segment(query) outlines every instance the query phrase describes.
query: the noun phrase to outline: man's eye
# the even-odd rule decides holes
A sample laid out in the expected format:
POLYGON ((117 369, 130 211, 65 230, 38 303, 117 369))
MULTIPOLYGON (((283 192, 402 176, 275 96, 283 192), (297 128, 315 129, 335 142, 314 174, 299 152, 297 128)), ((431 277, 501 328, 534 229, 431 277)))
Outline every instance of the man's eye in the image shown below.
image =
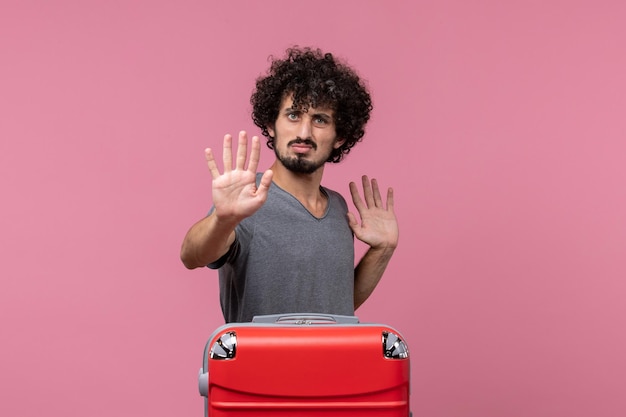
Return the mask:
POLYGON ((296 120, 298 119, 298 115, 295 113, 288 113, 287 116, 288 119, 291 120, 296 120))
POLYGON ((321 117, 319 117, 315 119, 315 122, 318 124, 327 124, 328 122, 325 118, 321 117))

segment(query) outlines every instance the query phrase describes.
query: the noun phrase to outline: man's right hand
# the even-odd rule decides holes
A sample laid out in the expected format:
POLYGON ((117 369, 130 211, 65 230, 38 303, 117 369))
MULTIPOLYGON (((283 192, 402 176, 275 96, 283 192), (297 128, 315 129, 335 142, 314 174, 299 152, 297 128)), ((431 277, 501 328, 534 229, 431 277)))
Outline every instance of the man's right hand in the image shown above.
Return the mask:
POLYGON ((214 211, 193 225, 186 234, 181 249, 181 259, 184 265, 190 269, 205 266, 216 261, 226 254, 235 239, 235 227, 245 218, 256 212, 266 201, 273 174, 272 170, 267 170, 263 175, 258 188, 256 184, 256 175, 260 154, 260 140, 256 136, 252 138, 252 147, 249 160, 246 168, 248 142, 246 133, 242 131, 239 136, 235 167, 233 170, 232 151, 232 135, 225 135, 223 149, 224 172, 220 174, 211 149, 207 148, 205 152, 207 163, 213 179, 212 188, 214 211))
POLYGON ((223 149, 223 159, 224 169, 223 174, 219 172, 212 150, 208 147, 205 151, 206 160, 213 179, 212 188, 213 204, 215 208, 214 214, 219 222, 237 224, 242 220, 256 212, 265 203, 273 174, 272 170, 267 170, 262 176, 259 186, 256 185, 256 172, 260 157, 260 140, 258 136, 253 137, 249 161, 246 168, 248 140, 246 132, 242 130, 239 134, 235 168, 232 168, 232 136, 228 134, 224 136, 223 149))

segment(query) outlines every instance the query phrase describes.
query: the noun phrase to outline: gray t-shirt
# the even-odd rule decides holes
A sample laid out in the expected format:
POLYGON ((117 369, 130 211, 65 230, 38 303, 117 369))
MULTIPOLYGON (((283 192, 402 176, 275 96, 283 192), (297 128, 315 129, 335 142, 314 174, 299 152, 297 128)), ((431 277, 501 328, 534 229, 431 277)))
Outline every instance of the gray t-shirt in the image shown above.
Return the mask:
POLYGON ((293 196, 272 182, 266 203, 252 216, 243 220, 236 228, 236 239, 227 254, 209 267, 215 269, 219 268, 220 300, 225 322, 250 322, 255 315, 292 313, 316 313, 354 315, 354 239, 347 220, 348 207, 343 197, 334 191, 321 187, 322 192, 328 197, 327 210, 321 218, 316 218, 293 196))

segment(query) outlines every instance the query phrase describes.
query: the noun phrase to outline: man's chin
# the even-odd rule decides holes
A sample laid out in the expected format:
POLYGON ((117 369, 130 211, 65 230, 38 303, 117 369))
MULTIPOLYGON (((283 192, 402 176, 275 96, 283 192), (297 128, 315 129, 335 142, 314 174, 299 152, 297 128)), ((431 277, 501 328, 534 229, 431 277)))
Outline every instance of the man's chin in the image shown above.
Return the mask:
POLYGON ((285 168, 292 172, 300 174, 311 174, 318 170, 322 165, 312 162, 301 157, 297 157, 295 158, 283 158, 279 159, 285 168))

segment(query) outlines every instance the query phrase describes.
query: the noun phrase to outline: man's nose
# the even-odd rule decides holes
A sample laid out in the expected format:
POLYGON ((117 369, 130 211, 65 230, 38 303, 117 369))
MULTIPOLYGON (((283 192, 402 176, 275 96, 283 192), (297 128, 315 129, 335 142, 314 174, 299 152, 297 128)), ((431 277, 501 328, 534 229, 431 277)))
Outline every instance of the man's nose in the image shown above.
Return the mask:
POLYGON ((311 125, 311 121, 309 118, 305 117, 301 120, 301 122, 299 126, 299 137, 303 139, 307 139, 311 138, 311 131, 312 133, 311 125))

